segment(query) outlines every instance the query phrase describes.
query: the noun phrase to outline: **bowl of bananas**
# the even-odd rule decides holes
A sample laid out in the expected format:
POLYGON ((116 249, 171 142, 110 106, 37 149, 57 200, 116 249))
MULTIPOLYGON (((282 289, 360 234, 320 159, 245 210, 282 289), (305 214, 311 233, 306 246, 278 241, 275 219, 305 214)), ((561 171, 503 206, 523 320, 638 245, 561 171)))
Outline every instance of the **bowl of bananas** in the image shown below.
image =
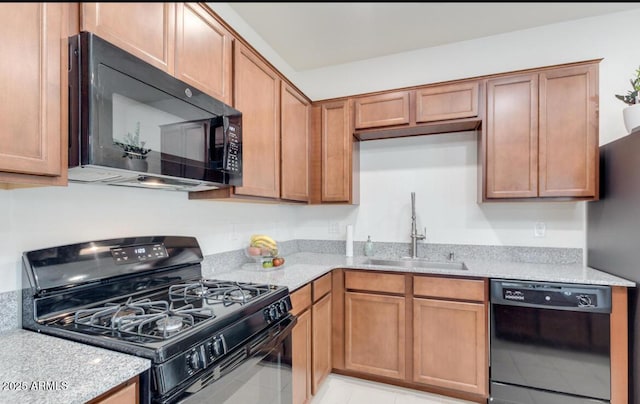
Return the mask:
POLYGON ((272 269, 278 269, 284 267, 284 258, 280 256, 277 243, 272 237, 262 234, 256 234, 251 236, 249 245, 245 250, 246 255, 250 258, 254 259, 259 270, 272 269))

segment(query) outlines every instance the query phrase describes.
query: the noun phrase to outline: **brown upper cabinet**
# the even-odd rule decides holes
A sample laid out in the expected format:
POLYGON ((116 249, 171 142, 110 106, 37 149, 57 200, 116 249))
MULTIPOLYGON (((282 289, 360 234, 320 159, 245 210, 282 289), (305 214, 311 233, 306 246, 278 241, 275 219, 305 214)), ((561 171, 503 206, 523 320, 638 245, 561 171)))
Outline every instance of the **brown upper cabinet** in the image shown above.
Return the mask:
POLYGON ((461 83, 428 87, 416 90, 416 123, 422 123, 453 119, 478 117, 479 85, 481 84, 477 81, 461 83))
POLYGON ((235 69, 234 76, 234 88, 235 99, 234 106, 243 113, 243 185, 234 189, 235 194, 248 196, 274 198, 279 198, 280 194, 280 79, 274 70, 258 57, 257 53, 238 43, 234 50, 235 69))
POLYGON ((481 119, 479 113, 479 96, 482 83, 479 79, 454 83, 423 86, 410 89, 354 98, 354 129, 356 137, 360 140, 371 140, 398 137, 475 130, 481 125, 481 119))
POLYGON ((281 88, 281 192, 281 199, 305 202, 309 200, 309 156, 310 104, 303 95, 282 81, 281 88))
POLYGON ((200 5, 196 3, 175 3, 176 11, 175 66, 175 76, 214 97, 230 105, 232 101, 232 48, 233 36, 200 5))
POLYGON ((409 91, 401 91, 354 99, 355 121, 355 129, 373 128, 387 126, 408 124, 410 121, 410 95, 409 91))
POLYGON ((63 45, 72 29, 69 23, 73 5, 66 3, 2 3, 0 7, 0 32, 2 36, 3 57, 0 63, 0 93, 4 99, 0 104, 0 187, 7 188, 24 185, 67 185, 67 117, 68 113, 67 82, 67 47, 63 45))
POLYGON ((158 68, 173 75, 174 69, 175 3, 112 3, 108 2, 90 3, 83 3, 81 3, 81 30, 92 32, 111 43, 135 55, 158 68))
POLYGON ((92 32, 104 39, 202 91, 228 104, 232 101, 232 82, 231 73, 233 36, 212 16, 208 8, 197 3, 81 3, 81 30, 92 32))
POLYGON ((598 63, 592 62, 573 66, 547 69, 521 74, 502 76, 487 81, 485 132, 486 138, 481 144, 485 148, 484 175, 484 200, 515 198, 567 198, 589 200, 598 198, 598 63))
POLYGON ((347 99, 317 103, 312 108, 312 171, 313 195, 311 199, 311 203, 358 203, 358 194, 359 148, 356 139, 354 139, 351 119, 352 101, 347 99))

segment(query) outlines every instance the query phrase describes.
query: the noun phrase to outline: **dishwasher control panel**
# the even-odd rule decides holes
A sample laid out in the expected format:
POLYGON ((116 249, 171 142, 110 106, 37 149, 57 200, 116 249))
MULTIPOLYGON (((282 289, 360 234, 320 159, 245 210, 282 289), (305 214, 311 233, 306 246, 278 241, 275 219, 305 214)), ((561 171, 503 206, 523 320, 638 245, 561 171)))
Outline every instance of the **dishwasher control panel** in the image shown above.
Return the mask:
POLYGON ((533 307, 544 307, 552 309, 577 310, 605 312, 610 312, 611 306, 611 290, 608 286, 535 282, 500 280, 491 280, 491 303, 496 304, 521 305, 533 307))

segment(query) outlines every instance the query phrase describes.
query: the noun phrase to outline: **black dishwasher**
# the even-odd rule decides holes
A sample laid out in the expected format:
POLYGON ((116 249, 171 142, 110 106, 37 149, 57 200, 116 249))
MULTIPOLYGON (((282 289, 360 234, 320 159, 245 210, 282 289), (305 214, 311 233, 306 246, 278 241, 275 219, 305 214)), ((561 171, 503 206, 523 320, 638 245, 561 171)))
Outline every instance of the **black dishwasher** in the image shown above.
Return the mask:
POLYGON ((563 404, 610 403, 610 332, 611 290, 608 286, 501 280, 491 280, 490 371, 490 404, 563 404))

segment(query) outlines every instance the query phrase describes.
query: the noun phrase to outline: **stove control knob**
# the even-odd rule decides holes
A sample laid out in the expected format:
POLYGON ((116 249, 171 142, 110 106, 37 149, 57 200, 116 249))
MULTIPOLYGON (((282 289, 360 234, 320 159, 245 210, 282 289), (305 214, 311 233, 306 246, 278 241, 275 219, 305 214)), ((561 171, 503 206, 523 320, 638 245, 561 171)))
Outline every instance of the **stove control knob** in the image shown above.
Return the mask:
POLYGON ((281 301, 279 304, 280 306, 280 310, 283 315, 287 313, 287 306, 285 301, 281 301))
POLYGON ((272 305, 269 310, 269 316, 271 321, 273 321, 277 319, 278 317, 278 312, 276 307, 272 305))
POLYGON ((587 295, 578 295, 578 306, 581 307, 593 307, 591 297, 587 295))
POLYGON ((273 321, 275 315, 274 310, 272 306, 268 306, 270 307, 265 308, 264 313, 265 320, 269 323, 273 321))
POLYGON ((224 354, 224 347, 222 339, 219 337, 215 337, 211 345, 211 353, 214 358, 216 358, 224 354))
POLYGON ((191 373, 199 370, 203 368, 204 363, 199 351, 195 350, 193 351, 187 355, 187 364, 191 373))

